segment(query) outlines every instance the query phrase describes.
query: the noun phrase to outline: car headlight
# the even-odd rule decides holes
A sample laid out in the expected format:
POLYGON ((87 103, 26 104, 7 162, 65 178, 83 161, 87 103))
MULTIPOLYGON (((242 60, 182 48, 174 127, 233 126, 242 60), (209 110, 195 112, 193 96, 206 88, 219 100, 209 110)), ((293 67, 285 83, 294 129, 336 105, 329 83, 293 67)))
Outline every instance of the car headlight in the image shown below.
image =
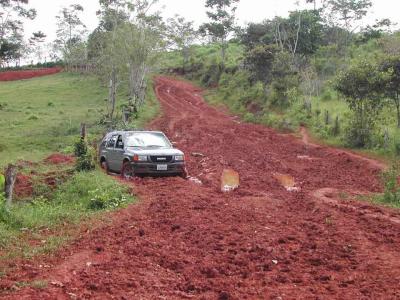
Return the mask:
POLYGON ((184 155, 176 155, 174 159, 176 160, 174 161, 184 161, 185 160, 184 155))
POLYGON ((135 155, 133 158, 134 161, 139 162, 146 162, 147 160, 147 156, 141 155, 135 155))

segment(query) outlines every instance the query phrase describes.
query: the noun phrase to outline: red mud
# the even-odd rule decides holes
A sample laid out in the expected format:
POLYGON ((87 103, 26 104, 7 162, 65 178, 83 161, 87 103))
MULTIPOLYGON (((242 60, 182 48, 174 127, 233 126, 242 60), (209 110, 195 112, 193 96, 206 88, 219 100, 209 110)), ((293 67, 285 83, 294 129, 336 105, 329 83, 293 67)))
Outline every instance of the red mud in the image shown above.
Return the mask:
POLYGON ((46 158, 45 158, 44 162, 50 164, 56 165, 63 164, 72 164, 75 162, 75 158, 71 156, 58 153, 55 153, 46 158))
POLYGON ((6 291, 1 295, 7 299, 218 299, 400 299, 400 225, 389 218, 397 219, 400 215, 397 211, 355 201, 346 201, 344 206, 336 204, 344 200, 326 201, 335 198, 339 191, 367 193, 380 191, 379 168, 367 161, 338 150, 320 146, 310 147, 292 136, 279 134, 270 129, 251 124, 240 124, 232 117, 207 105, 202 99, 200 89, 188 83, 162 77, 156 80, 156 92, 162 104, 164 115, 151 124, 151 128, 162 130, 186 153, 203 153, 204 157, 187 155, 189 175, 202 181, 201 185, 179 178, 135 179, 132 183, 141 199, 140 203, 111 215, 112 222, 99 229, 85 233, 71 245, 50 258, 42 258, 35 261, 13 263, 14 271, 6 277, 0 278, 0 286, 6 291), (223 170, 230 168, 240 173, 240 186, 235 192, 223 194, 220 190, 220 178, 223 170), (15 291, 11 291, 16 282, 27 282, 46 279, 50 284, 43 290, 28 287, 15 291), (293 178, 299 190, 287 191, 273 174, 284 174, 293 178))
POLYGON ((10 71, 0 72, 0 81, 13 81, 25 79, 29 79, 31 78, 44 76, 58 73, 62 71, 62 67, 56 67, 52 68, 49 68, 30 70, 10 71))
POLYGON ((14 191, 16 198, 21 198, 30 197, 33 193, 33 187, 32 178, 29 176, 21 174, 18 174, 15 182, 14 191))

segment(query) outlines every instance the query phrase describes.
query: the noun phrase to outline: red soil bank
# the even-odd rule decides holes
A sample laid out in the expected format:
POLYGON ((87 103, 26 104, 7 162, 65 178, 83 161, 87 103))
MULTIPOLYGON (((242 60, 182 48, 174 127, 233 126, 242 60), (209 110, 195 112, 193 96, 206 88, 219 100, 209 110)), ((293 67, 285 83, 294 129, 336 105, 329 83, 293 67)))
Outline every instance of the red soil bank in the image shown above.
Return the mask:
POLYGON ((57 165, 60 164, 72 164, 75 162, 75 158, 71 156, 58 153, 56 153, 51 155, 44 160, 45 163, 57 165))
POLYGON ((160 76, 156 81, 156 92, 160 100, 164 115, 150 125, 152 129, 163 130, 187 154, 189 174, 203 181, 202 185, 179 178, 135 179, 131 184, 142 201, 111 215, 112 220, 101 228, 85 231, 80 238, 51 257, 13 264, 14 269, 8 276, 0 278, 0 286, 6 291, 1 295, 6 299, 269 299, 400 299, 400 217, 398 211, 380 207, 364 202, 334 199, 344 190, 352 195, 380 191, 379 167, 339 150, 306 144, 290 135, 283 135, 259 125, 239 123, 235 118, 208 106, 201 97, 201 90, 191 84, 160 76), (222 171, 229 168, 240 173, 240 188, 231 193, 221 193, 219 184, 222 171), (274 174, 287 174, 293 178, 299 190, 291 192, 284 188, 274 174), (15 292, 15 282, 31 282, 45 279, 49 284, 45 289, 35 289, 31 284, 15 292), (317 193, 328 188, 336 193, 317 193), (195 152, 205 156, 191 156, 195 152))
POLYGON ((50 68, 31 70, 9 71, 4 72, 0 72, 0 81, 13 81, 38 77, 54 74, 58 73, 62 71, 62 67, 53 67, 55 68, 50 68))
POLYGON ((14 188, 14 192, 16 197, 18 198, 22 198, 29 197, 32 195, 33 191, 33 187, 32 178, 26 175, 20 174, 18 174, 16 180, 14 188))

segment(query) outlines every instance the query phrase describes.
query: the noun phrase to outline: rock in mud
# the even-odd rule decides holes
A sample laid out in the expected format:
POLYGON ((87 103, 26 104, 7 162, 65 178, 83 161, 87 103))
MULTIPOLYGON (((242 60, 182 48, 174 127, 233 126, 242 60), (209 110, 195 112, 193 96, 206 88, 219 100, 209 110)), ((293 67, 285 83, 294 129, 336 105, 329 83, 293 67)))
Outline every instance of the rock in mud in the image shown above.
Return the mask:
POLYGON ((189 177, 188 180, 196 184, 201 185, 202 185, 202 181, 197 178, 193 177, 189 177))
POLYGON ((194 152, 190 154, 194 157, 205 157, 205 155, 201 153, 195 152, 194 152))
POLYGON ((231 169, 224 169, 221 178, 221 191, 224 192, 230 192, 235 190, 239 187, 240 183, 240 178, 239 173, 231 169))
POLYGON ((285 174, 275 173, 274 172, 273 177, 278 180, 281 185, 288 191, 291 192, 296 192, 300 190, 300 188, 296 186, 296 183, 293 177, 289 175, 285 174))

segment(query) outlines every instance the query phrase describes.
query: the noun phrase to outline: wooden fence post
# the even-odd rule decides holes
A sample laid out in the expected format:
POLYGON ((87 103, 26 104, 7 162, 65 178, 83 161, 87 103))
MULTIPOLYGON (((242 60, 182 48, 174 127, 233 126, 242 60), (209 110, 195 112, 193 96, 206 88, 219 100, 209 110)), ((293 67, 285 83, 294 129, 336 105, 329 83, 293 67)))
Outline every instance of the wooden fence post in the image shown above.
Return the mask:
POLYGON ((81 138, 82 140, 86 139, 86 125, 85 123, 81 123, 81 138))
POLYGON ((10 206, 12 202, 14 186, 16 179, 17 172, 17 168, 15 165, 9 164, 6 170, 5 175, 5 193, 7 202, 7 206, 10 206))

